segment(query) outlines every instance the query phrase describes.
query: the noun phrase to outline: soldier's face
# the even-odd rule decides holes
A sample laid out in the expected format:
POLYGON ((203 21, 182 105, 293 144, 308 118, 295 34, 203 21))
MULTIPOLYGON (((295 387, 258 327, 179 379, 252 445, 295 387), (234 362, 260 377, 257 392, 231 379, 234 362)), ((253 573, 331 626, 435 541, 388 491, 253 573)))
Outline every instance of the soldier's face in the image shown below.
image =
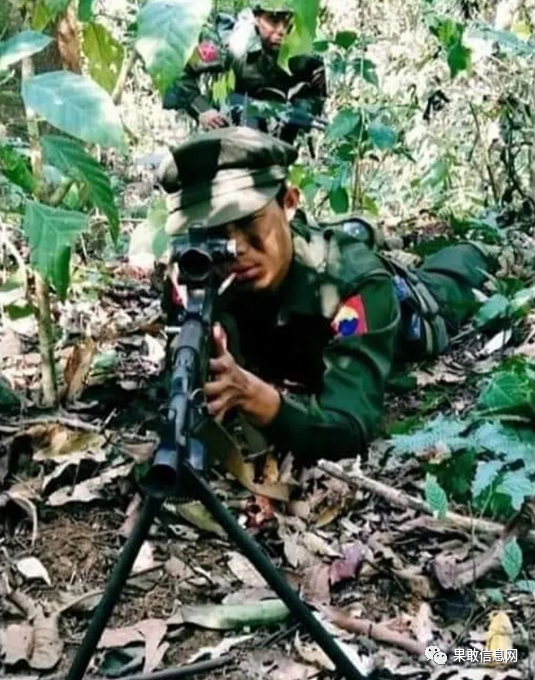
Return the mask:
POLYGON ((256 18, 256 23, 262 42, 266 49, 275 52, 279 50, 284 39, 288 32, 291 21, 291 15, 282 13, 262 12, 256 18))
POLYGON ((238 222, 226 225, 226 237, 236 240, 238 257, 236 261, 221 274, 225 276, 231 273, 236 275, 235 285, 248 291, 274 291, 278 289, 286 277, 292 261, 293 251, 290 223, 299 204, 299 191, 291 186, 285 194, 282 207, 275 199, 266 207, 254 215, 238 222))

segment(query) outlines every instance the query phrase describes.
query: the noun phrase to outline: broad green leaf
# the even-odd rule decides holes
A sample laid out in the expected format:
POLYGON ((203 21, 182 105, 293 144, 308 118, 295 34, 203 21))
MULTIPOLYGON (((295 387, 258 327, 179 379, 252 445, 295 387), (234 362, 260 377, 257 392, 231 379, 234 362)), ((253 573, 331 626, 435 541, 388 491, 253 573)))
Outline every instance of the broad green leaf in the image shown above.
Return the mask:
POLYGON ((71 2, 73 0, 44 0, 46 6, 48 10, 55 14, 61 13, 65 11, 71 2))
POLYGON ((475 499, 478 496, 491 485, 504 465, 503 461, 492 460, 478 463, 475 477, 472 486, 472 494, 475 499))
POLYGON ((530 286, 532 287, 525 288, 519 291, 515 295, 511 302, 511 308, 516 311, 521 309, 532 304, 535 300, 535 286, 530 286))
POLYGON ((154 0, 150 0, 141 9, 137 18, 137 37, 135 45, 136 49, 143 59, 148 71, 161 94, 165 93, 169 87, 182 72, 196 45, 201 28, 207 19, 211 8, 211 0, 154 0))
POLYGON ((478 406, 496 413, 506 413, 514 415, 525 415, 529 417, 535 413, 535 382, 533 378, 533 370, 526 369, 524 374, 511 371, 500 371, 494 374, 480 396, 478 406))
POLYGON ((497 492, 504 494, 510 497, 512 506, 515 511, 519 511, 525 499, 535 495, 535 481, 529 478, 525 471, 522 469, 506 473, 501 483, 497 488, 497 492))
POLYGON ((110 224, 110 232, 116 243, 119 231, 119 215, 109 178, 97 161, 91 156, 75 141, 68 138, 54 135, 42 136, 41 141, 47 162, 61 170, 66 175, 76 181, 81 182, 87 186, 89 199, 107 216, 110 224))
POLYGON ((515 583, 515 587, 518 591, 526 593, 530 593, 535 595, 535 580, 520 580, 515 583))
POLYGON ((425 426, 422 430, 409 435, 393 435, 392 442, 399 453, 412 453, 417 454, 432 448, 439 444, 447 446, 452 451, 460 450, 467 447, 467 439, 459 435, 467 429, 467 424, 457 420, 448 420, 442 415, 440 415, 425 426))
POLYGON ((369 59, 359 58, 354 60, 353 65, 355 72, 361 76, 365 81, 378 87, 379 86, 379 82, 376 70, 376 66, 374 62, 369 59))
POLYGON ((270 625, 286 620, 290 614, 286 606, 281 600, 272 599, 241 605, 225 605, 213 604, 190 606, 182 606, 181 611, 183 622, 205 628, 219 630, 230 630, 270 625))
POLYGON ((103 26, 92 21, 83 28, 83 50, 89 62, 89 72, 94 81, 104 88, 107 92, 112 93, 119 75, 124 56, 124 48, 119 42, 115 40, 108 30, 103 26))
POLYGON ((25 301, 19 301, 19 302, 8 305, 4 308, 4 310, 9 318, 13 321, 16 321, 20 319, 25 318, 34 314, 32 307, 25 301))
POLYGON ((520 430, 504 425, 498 421, 485 423, 469 435, 467 444, 476 449, 485 449, 493 453, 501 458, 508 463, 516 463, 522 461, 528 468, 530 461, 533 461, 535 448, 535 435, 532 431, 522 432, 520 430))
POLYGON ((10 38, 4 42, 0 42, 0 71, 7 70, 8 67, 34 54, 39 52, 53 41, 50 37, 38 32, 30 30, 25 30, 10 38))
POLYGON ((516 537, 514 537, 505 544, 501 562, 503 568, 511 581, 515 581, 521 572, 523 563, 523 556, 522 551, 517 541, 516 537))
POLYGON ((431 29, 434 32, 442 46, 447 49, 453 45, 458 44, 462 41, 463 29, 462 25, 450 19, 438 20, 436 30, 431 29))
POLYGON ((374 145, 376 147, 381 150, 389 150, 393 148, 397 141, 397 133, 390 127, 380 123, 373 123, 368 127, 368 132, 370 139, 374 145))
POLYGON ((91 21, 93 14, 93 4, 94 0, 79 0, 78 7, 78 19, 83 22, 87 22, 91 21))
POLYGON ((329 193, 329 199, 331 207, 336 213, 346 213, 349 209, 349 197, 347 191, 344 187, 340 186, 335 186, 329 193))
POLYGON ((35 186, 35 180, 31 171, 28 160, 8 145, 4 145, 0 144, 0 171, 13 183, 20 187, 29 194, 33 193, 35 186))
POLYGON ((339 111, 331 123, 328 128, 327 134, 330 139, 337 139, 342 138, 352 133, 361 123, 361 113, 357 110, 344 109, 339 111))
POLYGON ((486 301, 480 308, 474 318, 475 323, 479 327, 484 327, 498 319, 506 317, 509 309, 509 300, 504 296, 500 294, 495 294, 486 301))
POLYGON ((334 41, 336 45, 344 49, 349 49, 356 41, 358 36, 356 32, 347 30, 337 32, 334 41))
POLYGON ((448 503, 446 494, 440 485, 439 485, 435 476, 428 474, 426 475, 425 490, 426 501, 439 519, 445 518, 448 506, 448 503))
POLYGON ((118 111, 108 94, 90 78, 67 71, 55 71, 37 75, 25 81, 22 86, 22 94, 26 107, 30 108, 54 126, 84 141, 108 147, 124 147, 125 143, 124 135, 118 111))
POLYGON ((31 22, 31 29, 38 31, 43 31, 47 27, 54 17, 53 13, 46 7, 45 0, 39 0, 36 4, 32 13, 31 22))
POLYGON ((52 283, 62 298, 66 295, 69 282, 69 269, 70 249, 78 237, 88 227, 88 218, 86 214, 50 207, 34 201, 28 201, 23 226, 29 240, 31 265, 46 279, 52 283))
POLYGON ((464 70, 469 71, 471 67, 471 50, 460 43, 458 43, 448 49, 447 58, 451 76, 453 79, 459 73, 464 70))
POLYGON ((294 56, 311 52, 313 48, 317 27, 320 0, 293 0, 292 6, 294 11, 292 28, 284 40, 279 53, 278 63, 281 68, 288 70, 288 64, 290 59, 294 56))

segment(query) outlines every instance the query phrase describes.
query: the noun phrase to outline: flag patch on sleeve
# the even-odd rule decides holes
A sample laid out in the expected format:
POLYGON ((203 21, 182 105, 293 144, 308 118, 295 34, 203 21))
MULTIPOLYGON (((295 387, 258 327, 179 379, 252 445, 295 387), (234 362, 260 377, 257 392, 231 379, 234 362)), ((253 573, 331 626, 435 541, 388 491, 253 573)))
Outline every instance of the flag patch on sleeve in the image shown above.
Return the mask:
POLYGON ((335 338, 357 336, 365 334, 368 330, 366 316, 362 296, 358 295, 345 300, 341 305, 331 325, 335 333, 335 338))

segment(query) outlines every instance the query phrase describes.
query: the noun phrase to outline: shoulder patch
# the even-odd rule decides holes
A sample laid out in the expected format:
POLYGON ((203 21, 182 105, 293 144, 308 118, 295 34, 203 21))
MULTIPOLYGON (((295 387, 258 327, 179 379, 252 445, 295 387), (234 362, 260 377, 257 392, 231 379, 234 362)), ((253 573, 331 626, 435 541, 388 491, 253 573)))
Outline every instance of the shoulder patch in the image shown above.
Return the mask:
POLYGON ((343 301, 340 306, 331 324, 333 330, 336 338, 357 336, 366 334, 368 330, 365 310, 363 301, 361 295, 355 295, 343 301))

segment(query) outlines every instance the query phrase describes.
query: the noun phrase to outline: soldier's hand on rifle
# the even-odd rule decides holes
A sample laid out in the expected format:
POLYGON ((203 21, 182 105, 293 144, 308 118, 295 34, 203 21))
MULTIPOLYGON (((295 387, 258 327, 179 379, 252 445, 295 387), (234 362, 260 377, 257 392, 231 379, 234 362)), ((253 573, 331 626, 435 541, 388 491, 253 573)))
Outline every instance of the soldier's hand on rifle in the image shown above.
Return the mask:
POLYGON ((254 375, 240 367, 227 349, 227 336, 220 325, 215 325, 213 332, 213 337, 216 357, 210 360, 211 381, 205 384, 204 391, 207 401, 208 412, 220 422, 227 412, 236 407, 240 408, 253 424, 260 425, 267 425, 277 414, 280 404, 280 396, 277 390, 254 375))
POLYGON ((229 126, 229 122, 226 117, 221 114, 217 109, 211 109, 200 114, 199 119, 199 123, 203 129, 215 129, 229 126))

